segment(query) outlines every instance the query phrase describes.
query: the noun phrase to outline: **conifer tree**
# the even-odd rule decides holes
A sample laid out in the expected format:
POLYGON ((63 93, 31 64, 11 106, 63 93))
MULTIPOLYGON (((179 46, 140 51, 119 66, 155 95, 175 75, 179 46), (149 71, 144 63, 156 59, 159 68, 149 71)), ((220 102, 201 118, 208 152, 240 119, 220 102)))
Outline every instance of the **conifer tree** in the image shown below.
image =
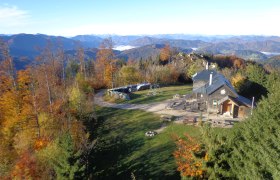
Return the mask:
POLYGON ((279 109, 280 105, 280 82, 275 82, 275 88, 269 93, 268 97, 259 102, 257 107, 252 116, 245 121, 235 126, 231 132, 226 135, 222 135, 218 136, 214 133, 210 131, 206 133, 209 140, 208 145, 209 158, 208 169, 210 176, 215 179, 220 178, 254 179, 280 179, 280 165, 279 161, 280 157, 280 144, 279 140, 280 136, 280 113, 279 109))
POLYGON ((56 174, 56 178, 59 179, 80 179, 85 176, 84 175, 85 166, 81 164, 80 160, 81 154, 81 152, 75 149, 73 140, 70 134, 71 133, 66 132, 61 136, 54 141, 51 145, 44 150, 43 151, 45 156, 49 156, 48 160, 51 166, 53 167, 56 174))

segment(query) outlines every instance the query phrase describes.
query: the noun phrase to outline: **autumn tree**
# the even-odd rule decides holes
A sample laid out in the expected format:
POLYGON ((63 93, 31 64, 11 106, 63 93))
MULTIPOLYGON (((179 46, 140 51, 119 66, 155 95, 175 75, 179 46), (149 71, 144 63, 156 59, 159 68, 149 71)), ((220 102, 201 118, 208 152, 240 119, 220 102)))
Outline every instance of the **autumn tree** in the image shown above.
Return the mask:
POLYGON ((219 66, 219 67, 223 68, 227 67, 228 68, 232 68, 239 69, 244 67, 245 63, 245 61, 244 60, 240 58, 235 56, 221 55, 216 55, 212 57, 211 60, 212 61, 218 64, 219 66))
POLYGON ((19 98, 18 87, 16 80, 16 73, 14 67, 13 60, 9 53, 9 49, 7 44, 4 41, 0 40, 0 135, 1 139, 0 146, 0 177, 4 177, 8 175, 9 170, 12 168, 14 160, 17 158, 17 153, 13 145, 13 138, 15 137, 17 128, 19 127, 20 115, 21 106, 19 98))
POLYGON ((195 139, 187 134, 185 134, 186 140, 182 138, 178 138, 177 143, 176 141, 177 148, 175 152, 173 154, 176 160, 177 165, 178 167, 178 171, 180 171, 182 176, 189 177, 200 178, 204 178, 206 175, 206 171, 203 167, 203 163, 208 160, 207 159, 207 155, 205 150, 203 146, 195 139))
POLYGON ((233 67, 237 69, 241 69, 240 68, 244 67, 244 60, 243 60, 239 58, 234 58, 233 61, 233 67))
POLYGON ((163 64, 170 63, 171 57, 171 49, 169 44, 166 44, 160 51, 160 59, 163 64))
POLYGON ((187 73, 187 76, 191 78, 194 74, 204 69, 205 69, 204 62, 202 59, 198 59, 194 60, 188 65, 186 75, 187 73))
MULTIPOLYGON (((49 162, 50 157, 46 156, 40 156, 41 152, 49 151, 52 156, 51 147, 55 147, 61 150, 54 159, 59 159, 60 154, 65 154, 64 158, 60 159, 65 168, 68 168, 67 162, 71 161, 79 162, 84 161, 83 151, 88 151, 88 144, 92 144, 89 133, 92 132, 92 127, 96 118, 95 116, 93 102, 93 91, 89 82, 93 80, 84 78, 85 68, 73 65, 66 65, 64 60, 63 49, 57 51, 51 45, 47 46, 37 58, 33 65, 23 70, 15 71, 13 65, 13 61, 9 54, 7 47, 3 45, 1 50, 0 69, 0 171, 0 178, 37 179, 40 177, 52 178, 54 173, 55 165, 45 162, 49 162), (71 139, 67 138, 59 138, 67 132, 71 135, 71 139), (68 145, 71 149, 67 150, 68 145), (73 152, 67 155, 69 151, 73 152)), ((69 172, 68 178, 72 178, 77 174, 83 174, 85 168, 76 169, 77 166, 73 163, 71 168, 65 171, 69 172)), ((93 78, 93 76, 87 76, 87 78, 93 78)), ((86 166, 91 166, 88 162, 86 166)), ((57 173, 60 173, 58 169, 57 173)))
POLYGON ((79 72, 83 75, 86 80, 87 76, 86 67, 85 56, 84 49, 81 47, 80 46, 77 50, 77 56, 79 63, 80 68, 79 66, 79 72))
POLYGON ((240 93, 244 92, 245 91, 249 88, 250 84, 247 79, 246 76, 245 76, 240 73, 236 73, 235 75, 231 77, 231 82, 234 88, 240 93))
POLYGON ((230 68, 224 68, 222 69, 221 69, 220 73, 224 75, 226 78, 230 80, 235 73, 234 69, 230 68))
POLYGON ((106 39, 104 39, 100 46, 98 51, 97 54, 96 64, 95 68, 96 74, 96 78, 98 81, 101 87, 105 86, 106 87, 112 87, 114 79, 113 78, 116 67, 114 61, 113 44, 112 39, 110 38, 106 39))
POLYGON ((9 48, 6 42, 4 42, 1 38, 0 40, 0 51, 1 65, 1 69, 2 73, 4 72, 6 76, 8 76, 11 80, 13 84, 13 87, 16 88, 16 74, 13 59, 10 55, 9 50, 9 48))
POLYGON ((119 82, 120 80, 123 84, 122 85, 136 84, 142 81, 139 80, 141 79, 140 76, 138 69, 135 68, 137 67, 131 66, 124 66, 120 69, 119 74, 119 79, 120 77, 119 82))
POLYGON ((35 156, 31 152, 27 151, 23 153, 17 161, 11 173, 11 178, 16 179, 40 179, 42 178, 42 174, 40 174, 40 170, 39 170, 37 162, 35 156))

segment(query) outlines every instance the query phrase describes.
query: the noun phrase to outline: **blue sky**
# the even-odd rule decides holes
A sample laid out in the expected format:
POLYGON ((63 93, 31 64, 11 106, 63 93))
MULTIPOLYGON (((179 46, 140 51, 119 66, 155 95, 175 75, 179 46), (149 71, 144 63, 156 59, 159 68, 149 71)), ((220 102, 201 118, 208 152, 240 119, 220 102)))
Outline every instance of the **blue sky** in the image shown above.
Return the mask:
POLYGON ((39 33, 53 35, 73 36, 79 34, 118 34, 122 35, 145 34, 173 34, 177 33, 192 34, 217 35, 280 35, 280 26, 279 22, 280 16, 280 0, 0 0, 0 34, 30 33, 34 34, 39 33))

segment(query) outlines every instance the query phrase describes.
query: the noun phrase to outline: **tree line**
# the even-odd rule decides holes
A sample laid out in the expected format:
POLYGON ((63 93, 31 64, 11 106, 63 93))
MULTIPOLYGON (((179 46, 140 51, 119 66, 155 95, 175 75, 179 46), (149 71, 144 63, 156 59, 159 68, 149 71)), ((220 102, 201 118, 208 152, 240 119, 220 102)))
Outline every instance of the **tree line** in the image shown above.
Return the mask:
POLYGON ((90 76, 85 73, 82 51, 78 53, 77 58, 80 62, 77 72, 69 71, 68 64, 66 65, 64 54, 61 48, 54 52, 50 44, 44 49, 32 65, 23 70, 15 71, 13 59, 10 55, 8 45, 1 41, 0 83, 0 178, 31 179, 51 178, 66 179, 70 179, 81 178, 90 176, 90 154, 94 144, 93 137, 91 132, 96 122, 93 100, 93 89, 90 84, 90 76))

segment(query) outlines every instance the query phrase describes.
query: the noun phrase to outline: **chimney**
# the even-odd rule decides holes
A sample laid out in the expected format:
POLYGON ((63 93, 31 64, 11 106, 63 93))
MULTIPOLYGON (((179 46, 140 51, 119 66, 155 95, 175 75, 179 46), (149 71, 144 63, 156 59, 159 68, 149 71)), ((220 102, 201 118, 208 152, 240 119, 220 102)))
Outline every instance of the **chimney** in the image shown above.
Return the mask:
POLYGON ((212 85, 212 76, 213 74, 211 72, 209 82, 209 86, 212 85))

